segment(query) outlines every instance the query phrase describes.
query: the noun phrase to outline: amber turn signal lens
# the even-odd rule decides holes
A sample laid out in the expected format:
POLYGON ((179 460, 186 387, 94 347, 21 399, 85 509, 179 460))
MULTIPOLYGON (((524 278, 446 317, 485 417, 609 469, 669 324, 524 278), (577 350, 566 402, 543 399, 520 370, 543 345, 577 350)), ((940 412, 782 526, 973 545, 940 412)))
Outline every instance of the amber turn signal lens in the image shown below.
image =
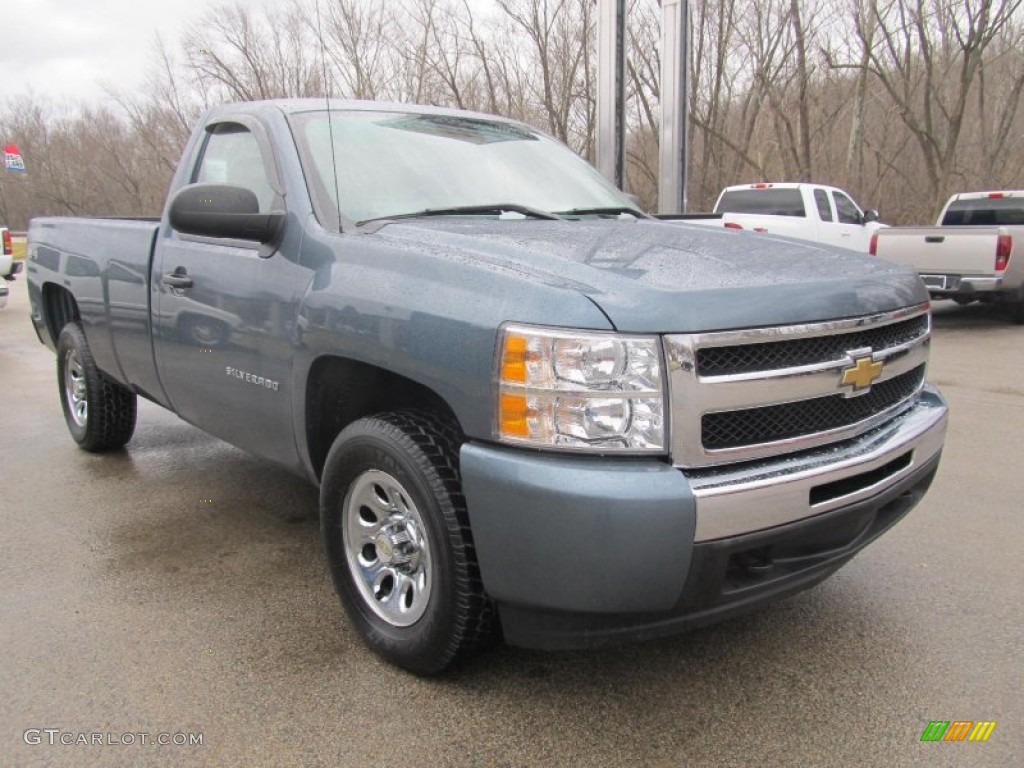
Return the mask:
POLYGON ((526 383, 527 338, 510 334, 505 337, 502 356, 501 375, 501 380, 507 382, 526 383))
POLYGON ((530 437, 529 425, 527 421, 530 411, 526 396, 521 395, 502 393, 500 399, 500 411, 499 416, 500 432, 503 437, 530 437))

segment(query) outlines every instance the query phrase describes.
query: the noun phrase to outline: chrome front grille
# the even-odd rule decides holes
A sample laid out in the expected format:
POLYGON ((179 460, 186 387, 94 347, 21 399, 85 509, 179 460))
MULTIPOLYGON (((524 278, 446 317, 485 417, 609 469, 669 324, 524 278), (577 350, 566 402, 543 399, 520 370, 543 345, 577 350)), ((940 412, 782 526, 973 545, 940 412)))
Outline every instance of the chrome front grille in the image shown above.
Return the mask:
POLYGON ((757 343, 703 348, 698 351, 697 367, 700 376, 712 376, 771 370, 845 359, 849 350, 862 348, 883 349, 899 346, 928 333, 928 315, 924 314, 910 319, 871 329, 844 334, 823 336, 770 343, 757 343))
POLYGON ((862 421, 901 403, 916 393, 925 379, 923 365, 874 386, 864 396, 849 398, 840 394, 770 406, 705 414, 702 420, 702 441, 705 448, 713 450, 783 440, 848 426, 862 421))
POLYGON ((671 403, 672 454, 675 465, 697 467, 764 458, 811 448, 857 436, 881 424, 908 406, 923 386, 930 338, 930 320, 927 303, 895 312, 832 322, 701 334, 681 334, 665 336, 671 403), (878 369, 870 385, 844 384, 844 374, 857 367, 878 369))

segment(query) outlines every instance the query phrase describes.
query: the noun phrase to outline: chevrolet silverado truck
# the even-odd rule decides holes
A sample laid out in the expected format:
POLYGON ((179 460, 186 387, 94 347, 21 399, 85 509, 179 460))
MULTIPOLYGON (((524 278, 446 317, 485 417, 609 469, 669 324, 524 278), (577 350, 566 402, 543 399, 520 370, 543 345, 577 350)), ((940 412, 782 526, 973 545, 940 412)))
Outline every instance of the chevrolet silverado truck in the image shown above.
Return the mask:
POLYGON ((821 582, 919 502, 936 473, 948 418, 944 399, 925 379, 930 337, 929 296, 914 272, 870 257, 649 218, 567 147, 522 123, 480 114, 405 105, 299 100, 231 104, 209 110, 187 144, 160 220, 41 218, 30 223, 28 269, 32 321, 41 341, 55 351, 58 394, 71 437, 89 452, 119 449, 132 437, 139 395, 170 410, 193 425, 308 478, 319 486, 322 539, 333 584, 354 626, 374 652, 414 673, 434 674, 493 639, 540 649, 589 647, 663 635, 731 616, 821 582))
POLYGON ((1013 254, 1014 248, 1024 248, 1024 191, 994 191, 956 194, 945 204, 935 227, 896 227, 878 233, 871 243, 870 253, 888 260, 913 267, 919 274, 933 299, 951 299, 962 305, 978 301, 1004 304, 1015 322, 1024 324, 1024 256, 1013 254))
POLYGON ((845 191, 834 187, 802 183, 755 183, 727 187, 722 191, 712 214, 695 214, 661 217, 696 224, 780 235, 866 253, 874 233, 887 226, 878 221, 878 212, 872 209, 862 210, 845 191))

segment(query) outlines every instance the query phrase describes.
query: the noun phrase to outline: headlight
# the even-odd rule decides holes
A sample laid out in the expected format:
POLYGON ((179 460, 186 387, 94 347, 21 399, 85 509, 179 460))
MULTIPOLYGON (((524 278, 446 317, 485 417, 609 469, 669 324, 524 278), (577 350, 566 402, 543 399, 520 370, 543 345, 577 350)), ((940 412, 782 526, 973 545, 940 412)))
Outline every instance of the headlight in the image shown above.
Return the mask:
POLYGON ((627 336, 611 333, 546 329, 507 324, 500 332, 497 380, 496 438, 505 442, 578 450, 660 453, 665 451, 662 363, 657 336, 627 336))

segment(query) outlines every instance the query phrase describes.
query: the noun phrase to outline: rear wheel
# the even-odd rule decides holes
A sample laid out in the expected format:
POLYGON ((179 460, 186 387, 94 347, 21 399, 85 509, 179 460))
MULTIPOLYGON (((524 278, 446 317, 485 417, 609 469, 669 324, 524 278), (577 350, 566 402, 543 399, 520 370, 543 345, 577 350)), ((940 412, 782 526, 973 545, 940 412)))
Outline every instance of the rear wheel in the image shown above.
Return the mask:
POLYGON ((381 414, 352 423, 337 438, 326 460, 321 491, 321 524, 327 558, 335 588, 351 620, 367 644, 384 659, 418 674, 436 674, 488 641, 495 633, 494 611, 482 588, 462 493, 458 464, 459 430, 448 420, 425 412, 412 411, 381 414))
POLYGON ((119 448, 129 441, 133 433, 136 420, 136 395, 107 377, 96 367, 83 331, 78 323, 69 323, 62 330, 57 343, 57 368, 58 386, 65 419, 72 437, 84 450, 98 452, 119 448))
POLYGON ((1008 309, 1011 321, 1017 324, 1024 324, 1024 289, 1022 289, 1020 293, 1020 298, 1016 301, 1008 305, 1008 309))

